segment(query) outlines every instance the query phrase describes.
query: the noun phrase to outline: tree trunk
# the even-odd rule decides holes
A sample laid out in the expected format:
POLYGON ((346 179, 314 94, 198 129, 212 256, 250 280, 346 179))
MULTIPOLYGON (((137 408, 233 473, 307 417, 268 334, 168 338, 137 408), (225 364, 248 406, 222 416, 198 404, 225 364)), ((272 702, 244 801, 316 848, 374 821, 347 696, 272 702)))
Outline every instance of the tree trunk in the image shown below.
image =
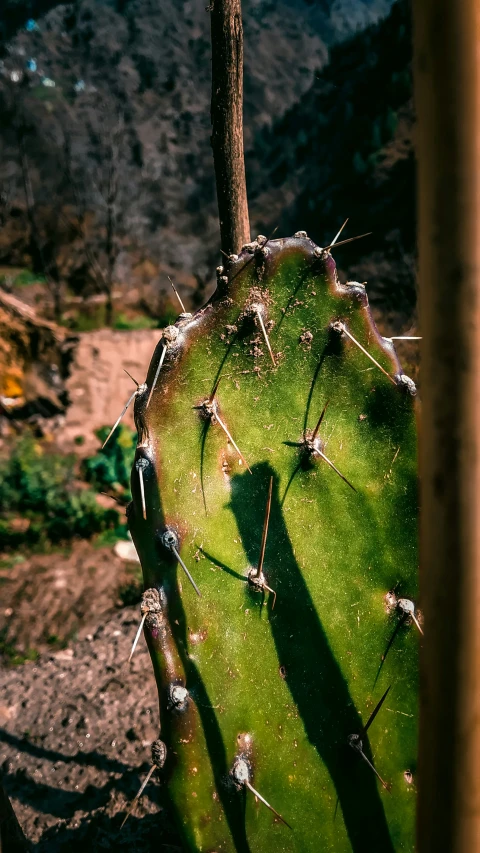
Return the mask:
POLYGON ((212 92, 211 109, 212 131, 211 141, 213 150, 220 224, 222 250, 227 254, 237 253, 242 245, 250 241, 250 232, 246 188, 243 134, 243 32, 241 10, 241 0, 213 0, 211 8, 212 70, 212 92))
POLYGON ((29 164, 25 144, 25 129, 22 123, 17 129, 17 140, 19 145, 21 168, 28 219, 30 227, 30 250, 32 258, 32 265, 35 271, 40 266, 45 277, 52 296, 54 318, 57 323, 61 321, 62 311, 61 287, 58 277, 58 269, 52 270, 51 262, 47 261, 36 219, 35 210, 35 199, 31 180, 29 164))
POLYGON ((105 249, 107 257, 107 266, 105 280, 106 301, 105 320, 107 326, 111 326, 113 321, 113 276, 116 258, 117 241, 116 240, 116 225, 117 221, 116 210, 117 186, 118 188, 117 175, 118 152, 116 147, 112 141, 109 153, 109 164, 107 198, 107 211, 106 242, 105 249))
POLYGON ((425 617, 425 636, 422 653, 422 666, 419 783, 418 853, 471 853, 480 849, 480 78, 480 5, 477 0, 415 0, 415 82, 418 123, 420 298, 420 314, 423 338, 422 364, 421 519, 421 601, 425 617))
POLYGON ((62 311, 63 307, 62 296, 61 283, 57 280, 52 280, 52 289, 54 312, 54 316, 55 322, 60 323, 62 318, 62 311))

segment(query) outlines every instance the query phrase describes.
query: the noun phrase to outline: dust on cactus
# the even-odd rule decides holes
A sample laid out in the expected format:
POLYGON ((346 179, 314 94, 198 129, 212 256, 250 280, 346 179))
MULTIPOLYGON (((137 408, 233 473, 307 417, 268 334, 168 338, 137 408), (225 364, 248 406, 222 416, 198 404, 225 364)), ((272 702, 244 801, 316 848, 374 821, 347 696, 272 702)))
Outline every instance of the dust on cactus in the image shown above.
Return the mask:
POLYGON ((415 386, 402 372, 392 344, 375 327, 363 284, 340 284, 330 249, 320 249, 301 231, 291 239, 255 240, 218 270, 218 288, 209 302, 193 316, 183 313, 163 334, 135 403, 138 444, 132 475, 129 526, 142 562, 145 587, 141 612, 159 691, 161 729, 152 766, 160 773, 187 849, 202 851, 388 851, 413 849, 418 676, 417 652, 422 616, 417 610, 417 514, 415 386))

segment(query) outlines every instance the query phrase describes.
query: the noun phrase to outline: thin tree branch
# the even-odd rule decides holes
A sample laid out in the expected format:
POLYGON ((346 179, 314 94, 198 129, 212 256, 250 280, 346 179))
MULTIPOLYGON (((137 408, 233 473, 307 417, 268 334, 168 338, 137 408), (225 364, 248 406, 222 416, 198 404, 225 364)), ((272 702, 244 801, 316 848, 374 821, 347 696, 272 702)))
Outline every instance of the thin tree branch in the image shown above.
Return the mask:
POLYGON ((242 245, 250 241, 250 232, 245 174, 243 128, 243 33, 241 9, 241 0, 213 0, 210 7, 211 16, 212 64, 212 92, 211 109, 212 131, 211 142, 213 150, 221 235, 221 248, 227 255, 238 252, 242 245))

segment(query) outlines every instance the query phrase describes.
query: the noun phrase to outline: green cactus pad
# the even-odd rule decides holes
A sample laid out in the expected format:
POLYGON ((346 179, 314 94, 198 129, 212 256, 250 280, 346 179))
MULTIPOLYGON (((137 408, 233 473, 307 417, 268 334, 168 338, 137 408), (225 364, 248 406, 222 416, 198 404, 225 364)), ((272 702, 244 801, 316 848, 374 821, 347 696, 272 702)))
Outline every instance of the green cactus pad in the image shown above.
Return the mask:
POLYGON ((393 347, 375 328, 363 285, 339 283, 332 255, 302 235, 270 241, 260 238, 220 268, 217 292, 196 315, 181 315, 174 327, 167 327, 152 359, 144 392, 136 395, 135 412, 139 441, 133 472, 129 524, 143 566, 145 631, 159 688, 162 738, 168 750, 161 774, 188 850, 221 853, 363 851, 371 853, 414 849, 418 652, 422 615, 415 610, 417 590, 417 513, 415 387, 402 372, 393 347), (271 506, 262 573, 257 570, 270 488, 271 506), (367 731, 362 729, 389 686, 389 693, 367 731), (255 798, 249 783, 289 825, 255 798))

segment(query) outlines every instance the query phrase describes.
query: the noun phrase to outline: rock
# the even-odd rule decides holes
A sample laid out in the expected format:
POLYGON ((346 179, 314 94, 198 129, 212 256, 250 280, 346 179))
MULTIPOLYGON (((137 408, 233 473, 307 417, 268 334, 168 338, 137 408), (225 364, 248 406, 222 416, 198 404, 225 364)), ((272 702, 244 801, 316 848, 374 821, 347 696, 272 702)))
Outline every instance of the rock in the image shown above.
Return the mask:
POLYGON ((113 550, 115 555, 124 561, 129 562, 133 562, 140 563, 139 557, 134 545, 132 541, 120 540, 115 544, 113 550))
MULTIPOLYGON (((101 427, 113 425, 135 386, 125 373, 124 368, 140 383, 144 380, 153 351, 161 335, 159 330, 143 330, 121 331, 104 329, 80 334, 70 367, 70 375, 66 382, 66 388, 70 402, 62 429, 55 435, 57 444, 62 451, 68 452, 72 451, 81 456, 93 455, 100 449, 100 443, 94 432, 101 427)), ((134 429, 133 404, 122 421, 134 429)))

